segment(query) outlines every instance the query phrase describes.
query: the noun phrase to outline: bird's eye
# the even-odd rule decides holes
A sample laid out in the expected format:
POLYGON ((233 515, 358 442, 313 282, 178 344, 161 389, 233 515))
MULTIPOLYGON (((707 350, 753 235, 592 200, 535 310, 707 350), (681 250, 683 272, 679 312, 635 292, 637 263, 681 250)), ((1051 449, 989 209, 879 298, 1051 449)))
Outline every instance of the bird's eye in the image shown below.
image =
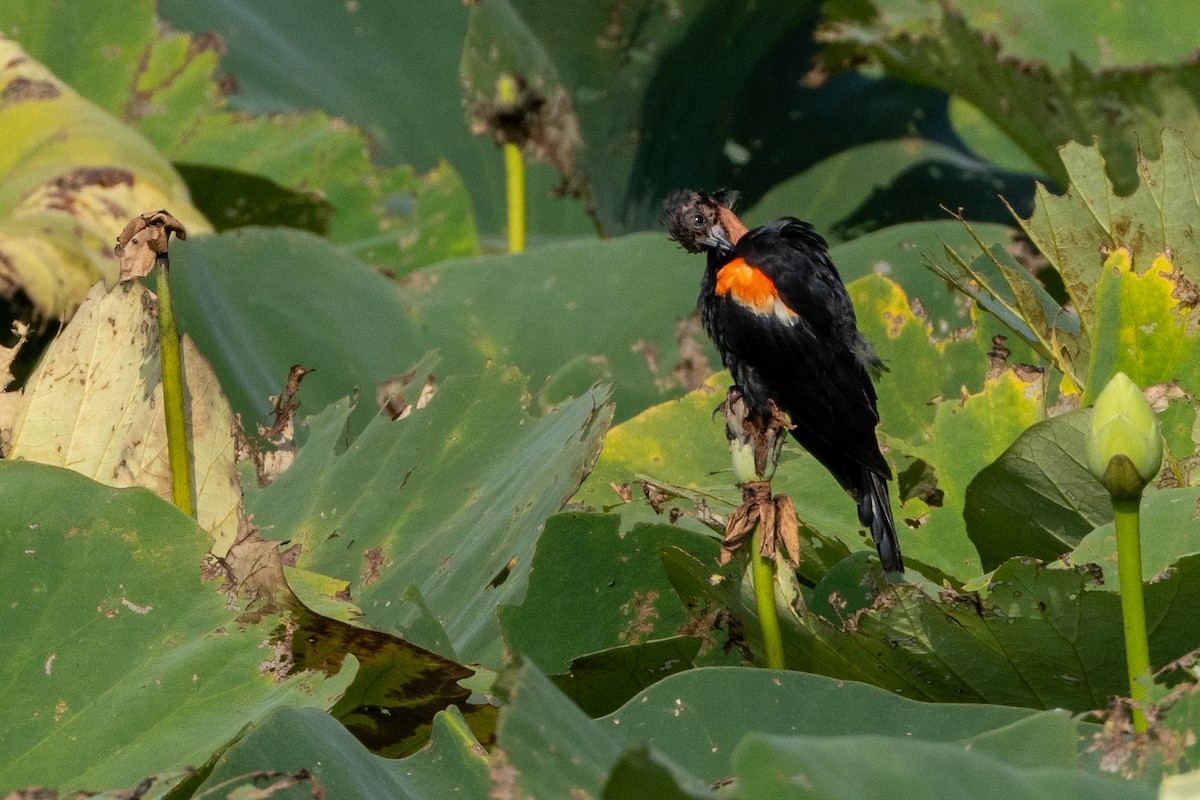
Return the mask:
POLYGON ((705 218, 702 214, 696 213, 693 218, 693 224, 697 226, 703 226, 705 222, 705 218))

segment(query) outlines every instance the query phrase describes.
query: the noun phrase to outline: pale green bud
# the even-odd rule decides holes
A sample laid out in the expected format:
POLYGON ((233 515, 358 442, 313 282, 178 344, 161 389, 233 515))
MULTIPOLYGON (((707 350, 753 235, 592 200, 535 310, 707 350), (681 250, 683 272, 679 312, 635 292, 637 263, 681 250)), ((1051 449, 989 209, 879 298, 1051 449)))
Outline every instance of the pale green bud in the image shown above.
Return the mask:
POLYGON ((1156 416, 1141 390, 1123 373, 1118 372, 1098 396, 1093 410, 1087 442, 1087 457, 1090 471, 1115 498, 1136 499, 1158 472, 1162 464, 1163 446, 1156 416))

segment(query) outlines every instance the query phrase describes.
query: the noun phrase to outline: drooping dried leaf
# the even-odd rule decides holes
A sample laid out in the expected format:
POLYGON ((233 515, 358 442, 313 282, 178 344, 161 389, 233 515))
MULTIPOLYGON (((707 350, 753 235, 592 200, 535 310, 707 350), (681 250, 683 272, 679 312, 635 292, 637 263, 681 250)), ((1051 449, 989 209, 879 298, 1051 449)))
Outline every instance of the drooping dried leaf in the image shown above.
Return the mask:
POLYGON ((167 255, 171 232, 176 233, 181 240, 185 240, 187 235, 182 223, 163 209, 155 212, 147 212, 130 220, 119 236, 114 252, 121 262, 119 281, 124 282, 148 275, 158 258, 167 255))

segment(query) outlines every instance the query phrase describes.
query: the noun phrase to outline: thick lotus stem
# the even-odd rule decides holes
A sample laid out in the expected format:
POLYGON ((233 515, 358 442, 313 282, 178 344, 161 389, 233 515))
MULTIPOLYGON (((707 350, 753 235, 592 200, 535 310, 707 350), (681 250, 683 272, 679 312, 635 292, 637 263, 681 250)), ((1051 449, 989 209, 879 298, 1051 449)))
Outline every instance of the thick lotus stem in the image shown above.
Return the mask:
POLYGON ((157 266, 156 286, 159 304, 160 349, 164 410, 173 503, 190 516, 195 516, 191 482, 189 445, 187 437, 180 344, 170 295, 168 246, 171 233, 175 233, 181 239, 186 239, 186 232, 181 223, 164 209, 144 214, 131 220, 119 236, 115 252, 121 263, 120 278, 122 282, 144 277, 157 266))
POLYGON ((737 388, 731 388, 723 405, 735 480, 743 493, 743 503, 729 516, 719 563, 728 563, 734 552, 750 538, 752 571, 756 602, 768 667, 775 669, 785 668, 781 632, 775 600, 776 552, 782 549, 792 564, 798 563, 799 554, 799 531, 794 507, 788 495, 772 496, 770 484, 787 434, 787 423, 782 413, 775 413, 767 420, 750 413, 744 400, 737 388))
MULTIPOLYGON (((526 247, 526 177, 525 166, 519 145, 512 142, 505 142, 502 146, 504 155, 506 184, 506 203, 508 252, 513 253, 523 252, 526 247)), ((515 106, 518 101, 518 86, 513 77, 506 75, 499 79, 497 87, 499 101, 502 106, 515 106)))
POLYGON ((1117 373, 1099 395, 1093 410, 1087 444, 1088 468, 1111 495, 1117 539, 1119 581, 1130 696, 1134 703, 1132 717, 1135 733, 1147 731, 1147 719, 1138 704, 1148 694, 1140 679, 1151 674, 1145 617, 1140 546, 1140 508, 1143 491, 1161 468, 1163 453, 1162 439, 1154 411, 1140 389, 1124 373, 1117 373))

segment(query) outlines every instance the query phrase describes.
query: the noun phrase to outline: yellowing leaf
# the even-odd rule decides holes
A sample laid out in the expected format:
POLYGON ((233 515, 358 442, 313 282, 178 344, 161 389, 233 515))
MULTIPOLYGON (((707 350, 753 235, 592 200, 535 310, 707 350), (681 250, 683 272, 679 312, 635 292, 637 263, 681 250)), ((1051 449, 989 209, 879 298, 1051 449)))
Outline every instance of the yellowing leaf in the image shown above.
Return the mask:
MULTIPOLYGON (((109 291, 96 283, 65 330, 49 347, 17 402, 7 456, 69 468, 112 487, 143 486, 170 500, 171 492, 165 423, 162 411, 161 367, 158 347, 157 298, 139 283, 128 283, 109 291)), ((224 555, 236 535, 241 508, 241 487, 236 473, 234 419, 211 367, 187 337, 182 342, 185 389, 185 413, 188 421, 198 522, 215 537, 214 554, 224 555)))
POLYGON ((1040 380, 1028 380, 1011 369, 987 380, 982 391, 938 403, 933 424, 926 433, 924 442, 916 445, 894 442, 903 451, 934 466, 938 486, 944 493, 941 507, 926 508, 920 501, 911 501, 896 516, 899 528, 903 517, 905 530, 899 539, 906 555, 962 579, 982 572, 977 552, 965 535, 963 514, 967 487, 977 474, 1001 455, 1023 431, 1044 417, 1044 387, 1040 380))
POLYGON ((169 208, 195 233, 212 229, 190 202, 185 185, 165 158, 137 133, 73 91, 41 65, 28 57, 16 43, 0 36, 0 295, 7 297, 24 290, 42 316, 53 318, 70 314, 97 279, 115 280, 118 265, 111 250, 117 234, 128 219, 150 209, 169 208))
POLYGON ((1146 386, 1181 379, 1190 386, 1200 352, 1192 310, 1181 303, 1181 296, 1195 289, 1186 283, 1180 266, 1173 264, 1168 254, 1161 251, 1154 256, 1151 265, 1140 274, 1128 247, 1121 246, 1106 257, 1095 296, 1096 315, 1085 403, 1091 403, 1113 375, 1122 371, 1139 385, 1146 386))

